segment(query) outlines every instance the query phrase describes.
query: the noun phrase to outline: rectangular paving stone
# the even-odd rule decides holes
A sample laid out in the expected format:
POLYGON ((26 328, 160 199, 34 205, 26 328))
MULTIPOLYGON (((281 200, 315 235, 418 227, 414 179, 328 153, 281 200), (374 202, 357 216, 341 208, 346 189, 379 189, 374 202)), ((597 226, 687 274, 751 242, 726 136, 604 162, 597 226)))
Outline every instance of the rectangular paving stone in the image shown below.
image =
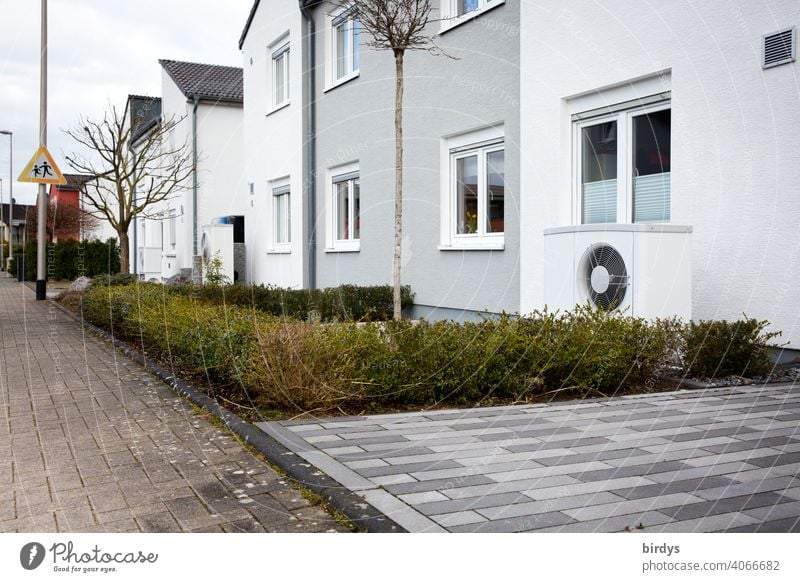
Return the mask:
POLYGON ((684 464, 684 468, 662 472, 649 473, 648 478, 655 482, 664 483, 676 480, 682 480, 706 477, 718 475, 732 477, 739 472, 752 470, 756 467, 745 462, 740 461, 738 462, 725 463, 718 465, 711 465, 699 467, 694 467, 684 464))
POLYGON ((694 519, 723 513, 740 512, 748 509, 772 505, 789 500, 773 492, 765 492, 752 495, 746 495, 696 503, 687 504, 670 508, 666 508, 659 510, 679 521, 694 519))
POLYGON ((756 459, 748 460, 749 463, 761 467, 767 467, 800 463, 800 452, 794 453, 786 453, 775 455, 763 456, 756 459))
POLYGON ((718 532, 725 531, 732 527, 736 527, 742 525, 748 525, 759 522, 753 517, 737 511, 735 512, 724 513, 700 518, 670 522, 645 528, 642 533, 687 533, 718 532))
POLYGON ((433 461, 395 465, 387 465, 376 467, 358 469, 358 473, 368 478, 403 473, 410 473, 441 470, 458 468, 462 470, 464 466, 455 461, 445 460, 443 461, 433 461))
POLYGON ((573 523, 539 530, 542 533, 610 533, 627 531, 632 532, 641 532, 646 533, 652 531, 660 525, 671 522, 671 518, 657 511, 650 511, 644 513, 627 515, 573 523))
MULTIPOLYGON (((730 462, 743 461, 756 466, 768 466, 773 464, 765 459, 777 459, 789 455, 776 455, 778 451, 768 448, 760 449, 749 450, 720 454, 714 454, 687 459, 686 464, 693 466, 700 466, 715 465, 730 462)), ((787 463, 800 461, 800 453, 795 461, 788 460, 787 463)))
POLYGON ((655 497, 650 497, 578 508, 562 510, 564 513, 579 521, 589 521, 625 515, 638 514, 680 504, 692 503, 701 499, 688 493, 674 493, 655 497))
POLYGON ((416 481, 413 476, 404 473, 400 474, 388 475, 376 477, 369 479, 374 483, 381 486, 402 483, 407 483, 416 481))
POLYGON ((637 487, 617 490, 613 490, 614 493, 629 500, 646 498, 678 493, 691 493, 697 496, 702 497, 701 491, 714 488, 723 488, 729 486, 735 485, 735 482, 726 478, 715 476, 697 478, 682 480, 675 480, 637 487))
POLYGON ((469 497, 458 499, 450 499, 445 496, 445 500, 422 503, 414 505, 415 509, 427 515, 434 515, 461 512, 469 510, 476 510, 484 508, 510 506, 516 503, 527 501, 528 497, 518 492, 510 492, 508 493, 500 493, 469 497))
POLYGON ((634 476, 643 476, 662 473, 679 471, 688 467, 683 463, 679 461, 666 461, 656 463, 640 465, 633 465, 622 467, 615 467, 608 469, 604 469, 572 474, 579 480, 585 482, 604 480, 634 476))
POLYGON ((399 495, 398 497, 404 502, 410 505, 417 505, 427 503, 442 501, 449 501, 449 498, 442 494, 436 491, 429 491, 427 492, 414 493, 399 495))
POLYGON ((523 516, 575 508, 624 501, 621 497, 608 492, 601 492, 551 499, 543 501, 528 501, 511 504, 504 504, 500 506, 491 506, 480 509, 477 512, 491 520, 498 519, 523 516))
POLYGON ((448 528, 456 526, 478 523, 487 521, 485 518, 472 511, 466 511, 464 512, 452 513, 440 515, 432 515, 431 518, 442 526, 448 528))
POLYGON ((524 490, 523 493, 535 500, 541 500, 572 496, 603 491, 611 491, 631 487, 641 486, 654 483, 645 477, 626 477, 625 478, 613 479, 605 481, 599 481, 584 483, 564 484, 566 485, 524 490))
POLYGON ((506 471, 495 473, 490 472, 486 473, 488 477, 498 482, 540 478, 562 475, 574 474, 601 469, 607 469, 611 467, 609 464, 597 461, 581 463, 561 465, 528 469, 506 471))
MULTIPOLYGON (((576 479, 565 475, 558 475, 560 476, 551 477, 524 479, 517 481, 496 482, 490 484, 459 487, 447 490, 440 490, 453 499, 462 499, 472 497, 511 492, 524 492, 530 497, 527 492, 533 490, 543 490, 560 486, 572 486, 579 483, 576 479)), ((569 494, 565 492, 563 496, 568 496, 569 494)))
POLYGON ((360 495, 371 505, 389 517, 402 527, 411 532, 432 533, 444 533, 446 530, 429 518, 423 515, 387 492, 379 489, 374 489, 361 492, 360 495))
POLYGON ((482 475, 471 475, 465 476, 434 480, 429 480, 385 486, 385 489, 391 493, 397 495, 407 493, 412 493, 426 491, 449 491, 457 488, 489 484, 493 484, 493 481, 482 475))
POLYGON ((719 499, 727 497, 736 497, 740 495, 759 493, 769 491, 781 492, 789 487, 795 480, 795 476, 786 476, 758 481, 750 481, 742 483, 733 483, 731 484, 696 492, 696 496, 709 500, 719 499))
POLYGON ((770 506, 763 507, 746 510, 744 513, 757 519, 762 522, 767 521, 785 519, 789 518, 800 519, 800 501, 793 501, 770 506))
POLYGON ((552 512, 527 516, 489 521, 459 526, 454 526, 447 529, 453 532, 490 533, 534 531, 540 529, 571 523, 575 520, 560 512, 552 512))

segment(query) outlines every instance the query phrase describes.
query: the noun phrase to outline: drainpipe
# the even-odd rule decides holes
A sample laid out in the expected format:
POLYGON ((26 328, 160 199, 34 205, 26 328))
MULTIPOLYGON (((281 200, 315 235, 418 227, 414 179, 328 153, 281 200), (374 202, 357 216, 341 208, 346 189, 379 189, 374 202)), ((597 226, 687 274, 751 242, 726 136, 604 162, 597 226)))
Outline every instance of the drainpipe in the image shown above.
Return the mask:
POLYGON ((199 102, 199 95, 195 94, 193 98, 192 131, 193 155, 193 174, 192 197, 193 247, 193 256, 198 256, 197 222, 197 190, 198 186, 197 173, 198 154, 197 149, 197 114, 199 102))
POLYGON ((308 195, 307 214, 308 239, 307 244, 307 283, 309 289, 316 289, 316 213, 315 130, 315 26, 313 17, 306 4, 306 0, 299 0, 301 12, 305 21, 307 42, 306 51, 306 89, 308 102, 306 109, 306 122, 307 126, 306 145, 307 164, 306 175, 306 182, 308 195))

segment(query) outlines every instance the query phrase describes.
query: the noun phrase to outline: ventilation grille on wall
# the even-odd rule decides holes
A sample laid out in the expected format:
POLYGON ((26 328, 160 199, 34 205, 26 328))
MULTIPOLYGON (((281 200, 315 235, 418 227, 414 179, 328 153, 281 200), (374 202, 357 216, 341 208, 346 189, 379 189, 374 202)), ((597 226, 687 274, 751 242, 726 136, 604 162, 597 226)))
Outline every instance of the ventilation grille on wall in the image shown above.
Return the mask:
POLYGON ((765 35, 763 39, 763 57, 762 68, 767 68, 795 61, 796 47, 796 27, 791 28, 765 35))

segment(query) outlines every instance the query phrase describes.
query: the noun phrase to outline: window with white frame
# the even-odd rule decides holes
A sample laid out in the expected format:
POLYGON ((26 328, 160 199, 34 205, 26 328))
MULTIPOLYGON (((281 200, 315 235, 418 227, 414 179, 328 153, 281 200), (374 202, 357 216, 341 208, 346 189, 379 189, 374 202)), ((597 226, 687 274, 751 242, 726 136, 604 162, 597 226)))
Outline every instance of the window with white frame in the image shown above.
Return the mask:
POLYGON ((291 195, 289 183, 273 188, 272 193, 273 223, 273 244, 275 249, 287 248, 291 241, 291 195))
POLYGON ((664 223, 670 221, 671 143, 671 110, 668 100, 646 106, 608 108, 594 116, 573 116, 575 152, 575 186, 578 212, 577 221, 583 224, 610 223, 664 223))
POLYGON ((478 14, 505 3, 505 0, 441 0, 442 4, 443 26, 446 28, 472 18, 478 14))
POLYGON ((329 170, 329 182, 328 203, 329 213, 328 236, 328 250, 343 251, 360 251, 360 180, 358 166, 354 164, 329 170))
POLYGON ((359 70, 359 46, 360 26, 357 19, 352 12, 346 11, 333 17, 330 22, 330 54, 331 58, 330 67, 331 71, 330 80, 331 84, 348 79, 356 75, 359 70))
POLYGON ((176 230, 177 216, 176 210, 172 209, 168 213, 167 229, 167 241, 168 245, 166 249, 169 254, 173 254, 176 252, 177 234, 176 230))
POLYGON ((504 138, 502 128, 492 128, 446 140, 446 158, 443 162, 443 168, 447 168, 442 208, 443 226, 442 246, 446 248, 502 249, 504 244, 506 179, 504 138))
POLYGON ((288 39, 277 42, 272 51, 272 107, 277 108, 289 102, 289 69, 290 47, 288 39))

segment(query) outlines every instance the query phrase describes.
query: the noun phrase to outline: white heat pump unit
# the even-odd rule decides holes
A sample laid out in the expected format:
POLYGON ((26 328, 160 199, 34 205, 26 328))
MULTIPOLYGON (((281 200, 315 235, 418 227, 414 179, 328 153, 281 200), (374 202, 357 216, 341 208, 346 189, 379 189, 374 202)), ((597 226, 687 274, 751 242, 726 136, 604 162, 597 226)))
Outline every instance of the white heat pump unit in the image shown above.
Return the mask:
POLYGON ((234 246, 233 239, 234 229, 233 224, 224 224, 212 223, 202 227, 202 232, 200 244, 201 254, 203 262, 204 272, 205 272, 210 262, 215 256, 219 256, 222 264, 220 274, 228 278, 229 283, 234 281, 234 246))
POLYGON ((585 303, 613 310, 622 310, 631 315, 650 319, 677 316, 687 320, 691 319, 691 226, 628 224, 592 224, 546 229, 544 235, 545 263, 545 301, 549 310, 568 310, 585 303))

